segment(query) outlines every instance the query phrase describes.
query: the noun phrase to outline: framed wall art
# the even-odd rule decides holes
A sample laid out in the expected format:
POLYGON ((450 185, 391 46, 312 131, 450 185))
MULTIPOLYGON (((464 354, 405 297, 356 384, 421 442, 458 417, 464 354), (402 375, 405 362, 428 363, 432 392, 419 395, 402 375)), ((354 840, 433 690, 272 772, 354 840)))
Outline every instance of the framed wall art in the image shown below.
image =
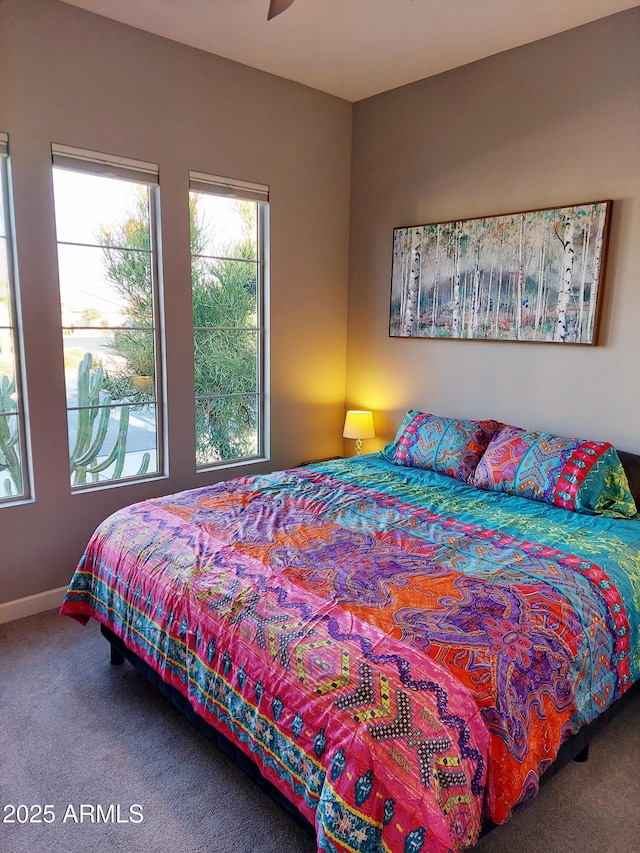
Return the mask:
POLYGON ((394 228, 390 317, 391 337, 453 338, 582 344, 596 344, 612 201, 601 201, 562 207, 408 227, 394 228))

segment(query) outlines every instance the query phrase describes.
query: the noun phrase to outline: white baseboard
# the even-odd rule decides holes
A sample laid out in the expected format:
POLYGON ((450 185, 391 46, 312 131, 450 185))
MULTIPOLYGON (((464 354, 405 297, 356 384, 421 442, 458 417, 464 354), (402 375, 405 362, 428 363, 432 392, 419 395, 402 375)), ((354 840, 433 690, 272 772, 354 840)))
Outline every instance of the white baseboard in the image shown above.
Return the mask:
POLYGON ((60 607, 67 587, 63 586, 58 588, 0 604, 0 624, 8 623, 12 621, 60 607))

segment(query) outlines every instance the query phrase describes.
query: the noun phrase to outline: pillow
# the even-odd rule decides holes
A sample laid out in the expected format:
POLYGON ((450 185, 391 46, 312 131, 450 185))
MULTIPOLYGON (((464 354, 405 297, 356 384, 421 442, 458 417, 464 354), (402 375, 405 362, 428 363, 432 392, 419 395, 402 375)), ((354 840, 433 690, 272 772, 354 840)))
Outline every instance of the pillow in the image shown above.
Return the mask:
POLYGON ((501 425, 494 434, 475 471, 473 485, 486 490, 502 492, 544 502, 579 513, 633 517, 637 511, 623 468, 615 450, 610 443, 566 438, 547 433, 529 431, 509 425, 501 425))
POLYGON ((409 411, 405 417, 392 444, 386 446, 382 452, 388 460, 398 465, 428 469, 465 482, 470 482, 476 467, 498 425, 496 421, 474 421, 439 417, 423 412, 409 411))

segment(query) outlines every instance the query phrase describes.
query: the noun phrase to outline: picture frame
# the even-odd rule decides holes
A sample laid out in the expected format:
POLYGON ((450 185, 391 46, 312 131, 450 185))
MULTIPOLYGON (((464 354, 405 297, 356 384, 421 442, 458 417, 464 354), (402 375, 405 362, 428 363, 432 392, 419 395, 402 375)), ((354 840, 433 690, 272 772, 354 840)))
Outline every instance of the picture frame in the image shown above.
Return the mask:
POLYGON ((443 338, 593 345, 597 343, 612 205, 608 200, 399 228, 394 228, 389 333, 391 337, 443 338))

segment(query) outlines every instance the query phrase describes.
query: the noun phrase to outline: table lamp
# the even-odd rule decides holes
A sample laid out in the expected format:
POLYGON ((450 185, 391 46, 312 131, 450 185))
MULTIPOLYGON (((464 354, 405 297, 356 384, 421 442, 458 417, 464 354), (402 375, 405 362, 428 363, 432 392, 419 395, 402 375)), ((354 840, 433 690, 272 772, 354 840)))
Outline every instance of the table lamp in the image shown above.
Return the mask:
POLYGON ((375 437, 375 433, 372 412, 360 410, 348 410, 346 415, 343 433, 343 437, 348 438, 356 439, 356 455, 361 455, 362 443, 362 439, 370 439, 375 437))

